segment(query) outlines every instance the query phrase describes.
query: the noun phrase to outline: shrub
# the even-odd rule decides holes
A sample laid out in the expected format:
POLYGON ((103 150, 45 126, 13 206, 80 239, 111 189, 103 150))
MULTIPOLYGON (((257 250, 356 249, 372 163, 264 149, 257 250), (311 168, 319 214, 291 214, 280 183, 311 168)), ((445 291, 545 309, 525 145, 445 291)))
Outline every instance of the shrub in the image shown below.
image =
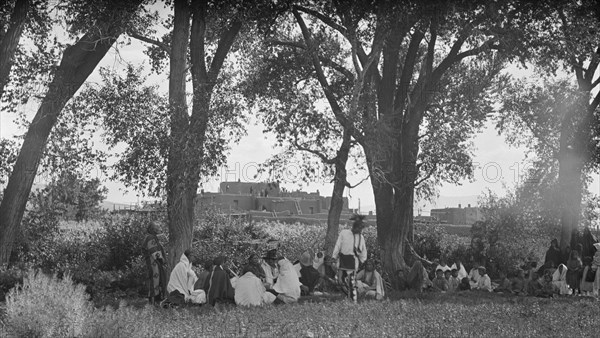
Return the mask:
POLYGON ((475 259, 485 261, 491 277, 498 270, 513 271, 527 262, 539 261, 542 257, 550 238, 556 237, 558 229, 554 223, 544 218, 538 205, 532 205, 517 189, 517 193, 510 193, 503 197, 499 197, 493 194, 489 193, 481 198, 480 204, 486 220, 475 223, 472 228, 471 250, 475 259))
POLYGON ((85 292, 85 287, 81 285, 75 285, 67 273, 61 280, 54 276, 49 276, 37 271, 30 270, 24 280, 22 286, 18 286, 9 291, 7 298, 6 320, 10 330, 19 336, 53 337, 62 336, 82 336, 87 317, 91 314, 92 308, 89 297, 85 292))
POLYGON ((23 284, 23 278, 24 272, 20 268, 14 267, 10 267, 12 268, 4 269, 5 268, 0 269, 0 301, 4 301, 7 293, 18 284, 23 284))
POLYGON ((420 256, 425 257, 430 260, 442 260, 450 265, 458 259, 464 262, 468 261, 470 253, 468 250, 470 239, 453 234, 449 234, 443 226, 435 224, 429 224, 415 223, 415 229, 413 246, 415 250, 420 256))
POLYGON ((194 241, 192 248, 194 259, 193 263, 200 266, 204 261, 211 260, 220 254, 228 257, 229 261, 239 267, 245 264, 250 254, 255 253, 261 254, 259 244, 254 244, 258 239, 260 243, 268 239, 268 235, 257 226, 248 224, 246 220, 229 218, 228 216, 219 214, 215 211, 209 210, 198 221, 194 230, 194 241))
POLYGON ((133 215, 121 216, 115 215, 103 219, 102 226, 103 232, 99 240, 107 250, 105 259, 100 268, 103 270, 122 270, 131 267, 131 265, 142 253, 142 242, 146 234, 146 230, 148 222, 156 220, 157 216, 143 215, 133 215))

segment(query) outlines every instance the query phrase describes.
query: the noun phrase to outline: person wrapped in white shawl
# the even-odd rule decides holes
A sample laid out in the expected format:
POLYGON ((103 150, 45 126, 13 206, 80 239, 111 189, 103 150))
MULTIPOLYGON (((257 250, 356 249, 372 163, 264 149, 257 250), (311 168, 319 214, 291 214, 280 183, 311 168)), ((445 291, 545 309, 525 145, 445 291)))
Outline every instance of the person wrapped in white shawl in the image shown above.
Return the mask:
POLYGON ((279 276, 273 288, 274 291, 278 293, 276 297, 285 303, 289 303, 296 302, 301 295, 300 282, 297 274, 291 262, 285 258, 278 260, 279 276))
POLYGON ((205 292, 202 290, 194 290, 194 285, 197 280, 197 277, 195 273, 192 269, 192 265, 189 259, 191 256, 191 252, 187 249, 182 255, 179 262, 174 268, 171 273, 168 285, 167 286, 167 290, 170 295, 172 291, 177 291, 184 296, 185 302, 189 302, 199 304, 206 302, 205 292))
POLYGON ((235 294, 234 299, 236 304, 240 306, 260 306, 273 303, 276 297, 272 293, 267 292, 261 280, 256 276, 260 274, 260 271, 255 270, 261 267, 257 266, 249 265, 244 267, 241 278, 239 277, 235 286, 235 294))
POLYGON ((567 270, 568 270, 566 266, 564 264, 560 264, 556 270, 554 272, 552 278, 552 284, 556 290, 558 290, 559 294, 564 295, 570 294, 570 290, 566 280, 567 270))

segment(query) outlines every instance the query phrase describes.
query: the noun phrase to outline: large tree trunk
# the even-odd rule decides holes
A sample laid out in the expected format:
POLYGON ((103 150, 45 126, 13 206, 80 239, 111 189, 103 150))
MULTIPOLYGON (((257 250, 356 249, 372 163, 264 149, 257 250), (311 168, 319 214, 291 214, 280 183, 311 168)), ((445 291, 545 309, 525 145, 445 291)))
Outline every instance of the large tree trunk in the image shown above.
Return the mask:
POLYGON ((171 121, 170 130, 171 143, 168 156, 167 171, 167 208, 169 233, 168 256, 169 265, 172 269, 179 260, 182 253, 191 246, 193 223, 193 203, 195 194, 191 194, 188 186, 186 156, 188 133, 189 118, 186 99, 186 82, 187 54, 189 41, 190 21, 190 11, 186 0, 174 0, 174 24, 171 48, 169 86, 169 100, 171 121))
MULTIPOLYGON (((68 101, 74 95, 123 31, 123 27, 130 16, 125 15, 118 21, 109 20, 115 17, 110 13, 106 13, 106 20, 100 20, 105 27, 94 27, 73 45, 66 48, 63 54, 62 59, 46 94, 35 116, 30 125, 9 180, 3 199, 0 205, 0 264, 8 263, 14 243, 23 215, 31 188, 49 135, 63 108, 68 101)), ((141 1, 130 2, 128 9, 130 15, 136 10, 141 1)))
POLYGON ((571 149, 564 152, 566 153, 560 155, 559 162, 559 178, 558 178, 561 195, 561 210, 560 214, 561 228, 561 239, 560 244, 561 250, 565 250, 566 246, 570 245, 573 232, 577 230, 580 221, 582 197, 582 180, 584 159, 579 156, 571 149))
POLYGON ((335 162, 335 171, 334 184, 328 216, 327 223, 327 228, 324 247, 326 254, 331 255, 333 251, 339 230, 340 217, 344 204, 343 195, 347 181, 347 174, 346 167, 351 145, 351 133, 345 129, 343 135, 343 141, 336 155, 335 162))
POLYGON ((205 38, 208 3, 204 1, 193 2, 190 8, 185 0, 176 0, 171 61, 171 72, 169 94, 171 109, 171 143, 167 168, 167 197, 169 228, 169 261, 172 267, 176 264, 183 252, 190 247, 193 239, 193 228, 195 221, 194 208, 204 156, 203 150, 210 113, 211 95, 226 57, 243 24, 238 20, 232 20, 228 28, 222 33, 209 68, 206 64, 205 38), (188 39, 189 36, 193 97, 192 114, 188 116, 185 94, 185 77, 188 39), (190 15, 192 19, 190 34, 190 15))
POLYGON ((12 67, 14 55, 18 45, 26 20, 30 5, 28 0, 17 0, 14 7, 10 20, 9 26, 5 34, 0 39, 0 98, 3 96, 4 88, 8 81, 11 67, 12 67))
POLYGON ((558 179, 561 195, 560 209, 561 232, 560 248, 564 251, 567 246, 571 245, 572 234, 578 229, 581 216, 581 209, 583 189, 584 167, 589 160, 589 145, 591 141, 591 122, 595 108, 592 108, 587 102, 587 95, 583 95, 579 102, 573 106, 567 107, 566 115, 562 122, 560 133, 558 161, 559 159, 559 175, 558 179))

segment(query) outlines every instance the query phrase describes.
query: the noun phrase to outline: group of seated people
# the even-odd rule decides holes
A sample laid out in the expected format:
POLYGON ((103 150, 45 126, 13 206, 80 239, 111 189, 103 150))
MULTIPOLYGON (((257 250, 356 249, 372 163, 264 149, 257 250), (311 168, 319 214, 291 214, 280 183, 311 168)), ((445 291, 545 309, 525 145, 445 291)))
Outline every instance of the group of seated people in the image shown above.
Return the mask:
POLYGON ((536 269, 536 264, 530 264, 515 271, 509 276, 505 271, 499 271, 499 280, 494 284, 488 275, 484 266, 475 264, 468 274, 462 263, 457 262, 450 267, 444 264, 438 264, 435 269, 435 277, 431 280, 425 277, 422 287, 424 291, 450 292, 472 290, 479 290, 487 292, 494 292, 507 293, 524 296, 549 297, 556 295, 574 294, 575 290, 588 290, 593 281, 589 279, 573 279, 569 278, 567 265, 561 264, 556 268, 551 264, 544 264, 540 269, 536 269))
MULTIPOLYGON (((321 252, 314 254, 310 251, 304 252, 298 261, 293 263, 286 258, 278 254, 277 249, 270 249, 263 258, 255 254, 250 255, 239 275, 231 269, 226 256, 218 256, 204 266, 204 270, 197 275, 192 268, 192 254, 190 250, 185 251, 171 273, 167 288, 168 295, 162 306, 176 306, 188 303, 214 305, 218 303, 226 303, 244 306, 257 306, 297 302, 301 295, 319 295, 330 292, 344 291, 334 259, 330 256, 326 256, 321 252)), ((383 299, 385 294, 383 280, 375 268, 374 262, 367 260, 364 265, 365 269, 358 272, 355 279, 359 297, 378 299, 383 299)))

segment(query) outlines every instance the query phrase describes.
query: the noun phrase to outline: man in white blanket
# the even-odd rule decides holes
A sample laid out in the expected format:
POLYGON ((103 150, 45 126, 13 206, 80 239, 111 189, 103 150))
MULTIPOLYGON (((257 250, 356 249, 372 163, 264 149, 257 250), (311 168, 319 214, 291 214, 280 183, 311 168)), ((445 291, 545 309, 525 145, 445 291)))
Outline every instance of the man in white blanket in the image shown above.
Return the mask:
POLYGON ((261 280, 256 276, 261 274, 259 271, 255 271, 256 267, 250 264, 245 266, 242 272, 242 276, 238 278, 235 284, 235 297, 234 295, 235 303, 239 306, 261 306, 273 303, 276 297, 273 293, 267 292, 261 280))
POLYGON ((206 302, 206 296, 204 290, 194 290, 194 285, 198 278, 192 268, 192 263, 190 262, 191 254, 190 250, 186 250, 172 271, 170 277, 167 287, 167 291, 170 296, 172 292, 176 291, 182 295, 186 303, 202 304, 206 302))

